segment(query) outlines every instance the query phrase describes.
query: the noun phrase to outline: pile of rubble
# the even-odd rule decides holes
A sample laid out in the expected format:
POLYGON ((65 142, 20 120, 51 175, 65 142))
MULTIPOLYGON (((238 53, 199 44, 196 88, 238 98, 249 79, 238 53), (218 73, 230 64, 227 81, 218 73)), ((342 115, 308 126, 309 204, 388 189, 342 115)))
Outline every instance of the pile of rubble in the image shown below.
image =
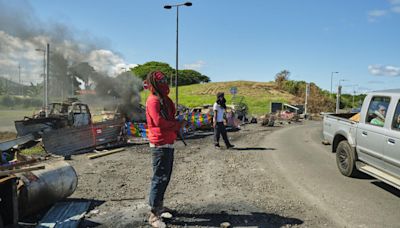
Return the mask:
MULTIPOLYGON (((117 113, 104 112, 104 116, 100 120, 94 121, 87 105, 76 100, 69 100, 64 102, 51 104, 48 112, 42 110, 39 114, 32 117, 26 117, 22 120, 15 121, 17 137, 0 143, 0 228, 3 224, 17 226, 20 218, 37 213, 41 210, 53 206, 42 219, 40 223, 53 224, 52 220, 64 220, 59 217, 53 217, 61 210, 70 212, 62 214, 72 222, 71 215, 76 221, 71 223, 71 227, 79 225, 79 217, 76 213, 85 213, 90 205, 90 202, 59 202, 73 194, 77 186, 78 177, 73 167, 66 162, 73 155, 84 153, 93 152, 87 159, 92 159, 123 151, 125 145, 148 143, 148 130, 145 121, 130 121, 117 113)), ((212 128, 213 112, 209 109, 199 110, 193 109, 180 112, 176 119, 185 120, 189 123, 181 135, 182 139, 204 134, 204 130, 212 134, 212 128)), ((238 129, 243 122, 238 120, 234 110, 230 110, 227 124, 229 129, 238 129)))

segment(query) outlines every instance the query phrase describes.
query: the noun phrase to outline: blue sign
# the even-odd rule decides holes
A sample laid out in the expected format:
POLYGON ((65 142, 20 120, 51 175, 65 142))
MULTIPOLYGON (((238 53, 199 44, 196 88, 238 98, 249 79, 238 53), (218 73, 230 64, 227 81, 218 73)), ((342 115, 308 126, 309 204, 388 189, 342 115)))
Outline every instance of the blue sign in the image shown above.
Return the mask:
POLYGON ((231 87, 230 89, 230 93, 233 95, 237 94, 237 87, 231 87))

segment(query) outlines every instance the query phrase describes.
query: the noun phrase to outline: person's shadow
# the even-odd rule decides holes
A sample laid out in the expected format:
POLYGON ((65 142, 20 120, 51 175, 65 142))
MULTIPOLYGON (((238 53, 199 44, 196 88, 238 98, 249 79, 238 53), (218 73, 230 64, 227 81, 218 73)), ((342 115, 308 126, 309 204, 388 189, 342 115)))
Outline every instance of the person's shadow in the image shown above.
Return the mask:
POLYGON ((217 227, 220 227, 223 222, 229 222, 230 226, 228 227, 234 227, 238 226, 243 227, 279 227, 297 225, 303 224, 302 220, 296 218, 284 217, 276 214, 270 213, 266 213, 252 212, 248 214, 230 214, 223 212, 219 213, 192 214, 186 213, 177 213, 175 217, 170 221, 166 222, 169 224, 183 226, 217 227))
POLYGON ((271 148, 259 147, 233 147, 235 148, 231 148, 231 150, 246 151, 254 150, 258 150, 259 152, 259 150, 263 151, 268 150, 276 150, 275 148, 271 148))

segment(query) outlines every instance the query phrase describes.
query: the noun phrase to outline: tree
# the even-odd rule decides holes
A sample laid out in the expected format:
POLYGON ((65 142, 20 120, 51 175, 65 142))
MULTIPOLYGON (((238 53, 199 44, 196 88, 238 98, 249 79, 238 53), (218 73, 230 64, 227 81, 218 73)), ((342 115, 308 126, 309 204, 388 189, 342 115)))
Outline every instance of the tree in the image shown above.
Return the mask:
POLYGON ((43 90, 43 85, 42 83, 38 83, 35 85, 31 82, 29 87, 26 90, 26 95, 30 96, 31 97, 37 97, 42 94, 43 90))
POLYGON ((7 90, 6 89, 6 84, 2 79, 1 77, 0 79, 0 95, 6 94, 7 90))
POLYGON ((194 70, 179 70, 179 84, 182 85, 186 85, 195 84, 211 82, 208 76, 203 75, 200 73, 194 70))
MULTIPOLYGON (((172 77, 173 81, 172 84, 175 85, 175 80, 174 82, 175 74, 175 70, 166 63, 151 61, 153 62, 148 62, 142 65, 139 65, 131 69, 134 75, 138 77, 143 80, 146 79, 148 73, 152 71, 159 70, 163 72, 166 76, 168 80, 169 81, 172 77)), ((210 78, 209 77, 198 72, 194 70, 179 70, 179 85, 185 85, 203 83, 210 82, 210 78)))
POLYGON ((278 89, 282 89, 285 81, 288 81, 289 79, 290 72, 286 70, 284 70, 280 72, 275 75, 275 79, 276 85, 278 89))
POLYGON ((175 70, 169 66, 169 64, 161 62, 151 61, 152 62, 148 62, 142 65, 139 65, 131 69, 135 75, 143 80, 145 80, 147 76, 147 74, 151 72, 152 71, 159 70, 163 72, 166 76, 169 81, 175 74, 175 70))

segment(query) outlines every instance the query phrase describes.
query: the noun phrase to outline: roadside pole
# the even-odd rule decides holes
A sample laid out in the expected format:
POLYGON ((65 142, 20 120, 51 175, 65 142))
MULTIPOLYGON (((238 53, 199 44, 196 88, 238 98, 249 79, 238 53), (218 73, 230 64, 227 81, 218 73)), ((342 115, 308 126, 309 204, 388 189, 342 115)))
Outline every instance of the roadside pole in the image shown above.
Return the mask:
POLYGON ((340 99, 342 86, 340 85, 339 85, 337 90, 336 105, 336 112, 334 113, 338 114, 339 113, 340 105, 340 99))
POLYGON ((19 83, 19 95, 22 96, 23 94, 22 89, 21 74, 21 67, 19 63, 18 67, 18 71, 19 83))
POLYGON ((309 89, 310 84, 308 83, 307 82, 306 87, 305 99, 304 112, 304 118, 307 119, 307 110, 308 98, 310 91, 310 87, 309 89))
POLYGON ((231 87, 230 90, 230 92, 232 96, 232 100, 231 101, 232 105, 235 104, 233 103, 235 99, 235 95, 237 94, 237 87, 231 87))
POLYGON ((49 85, 48 87, 49 79, 49 71, 50 63, 49 65, 50 59, 49 55, 50 51, 50 46, 48 42, 47 45, 46 49, 47 57, 46 67, 45 84, 45 116, 48 117, 48 102, 49 102, 48 97, 49 85))

